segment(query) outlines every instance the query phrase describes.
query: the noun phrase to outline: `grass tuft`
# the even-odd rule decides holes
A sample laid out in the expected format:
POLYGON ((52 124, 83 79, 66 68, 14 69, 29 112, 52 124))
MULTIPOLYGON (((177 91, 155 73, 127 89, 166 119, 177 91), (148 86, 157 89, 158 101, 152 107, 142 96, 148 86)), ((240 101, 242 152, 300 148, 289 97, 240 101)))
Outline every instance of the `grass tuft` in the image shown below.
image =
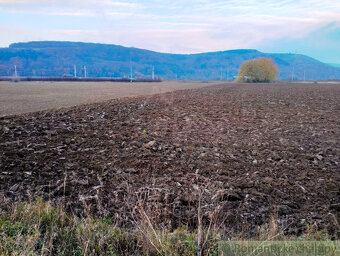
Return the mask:
MULTIPOLYGON (((203 243, 198 242, 198 230, 188 231, 188 227, 182 227, 171 231, 167 229, 156 228, 144 211, 140 209, 141 218, 136 222, 135 228, 125 229, 117 227, 112 219, 103 219, 91 217, 81 218, 65 212, 62 208, 53 206, 48 202, 39 199, 30 203, 20 203, 0 212, 0 255, 68 255, 150 255, 181 255, 185 256, 194 255, 217 255, 218 249, 218 243, 223 240, 219 234, 208 229, 202 231, 204 235, 203 243)), ((273 216, 268 224, 261 229, 261 236, 256 240, 287 240, 291 241, 314 240, 330 241, 325 234, 320 231, 316 231, 314 227, 309 227, 308 232, 300 237, 285 237, 277 229, 277 221, 273 216)), ((236 235, 234 240, 239 240, 236 235)))

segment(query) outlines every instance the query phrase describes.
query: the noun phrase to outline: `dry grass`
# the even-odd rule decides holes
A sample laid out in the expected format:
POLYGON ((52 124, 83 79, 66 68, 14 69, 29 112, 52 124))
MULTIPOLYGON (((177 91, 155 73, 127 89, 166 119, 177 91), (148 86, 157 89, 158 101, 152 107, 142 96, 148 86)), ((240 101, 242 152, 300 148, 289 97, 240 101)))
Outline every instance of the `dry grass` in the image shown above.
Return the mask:
MULTIPOLYGON (((175 255, 217 255, 218 243, 222 240, 215 230, 201 230, 205 238, 202 244, 198 243, 199 234, 197 230, 189 232, 187 226, 172 231, 154 226, 144 209, 138 206, 138 218, 134 228, 127 229, 117 228, 112 219, 99 219, 92 217, 80 218, 65 212, 62 208, 54 207, 48 202, 39 199, 31 203, 21 203, 0 211, 0 255, 175 255)), ((325 240, 325 235, 320 232, 314 232, 312 226, 304 237, 285 237, 279 232, 273 216, 269 224, 261 228, 261 235, 256 239, 260 241, 277 240, 286 240, 295 241, 303 239, 308 240, 325 240)), ((240 236, 236 235, 232 240, 241 240, 240 236)))
POLYGON ((189 255, 194 255, 196 252, 196 232, 190 232, 185 228, 177 229, 171 232, 168 230, 155 228, 146 214, 141 208, 138 213, 142 214, 135 227, 128 230, 116 227, 114 221, 110 219, 98 219, 91 217, 81 218, 66 213, 62 208, 54 207, 48 202, 39 199, 31 203, 21 203, 17 205, 0 212, 0 255, 189 255))

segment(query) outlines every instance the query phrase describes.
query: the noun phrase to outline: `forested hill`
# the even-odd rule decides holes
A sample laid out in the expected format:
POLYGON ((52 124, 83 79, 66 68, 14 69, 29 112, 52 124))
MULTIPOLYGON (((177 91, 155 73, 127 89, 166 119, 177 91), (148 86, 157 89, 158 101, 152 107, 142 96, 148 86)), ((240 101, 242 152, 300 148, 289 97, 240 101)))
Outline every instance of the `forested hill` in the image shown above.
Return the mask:
POLYGON ((130 77, 130 67, 134 78, 140 78, 151 77, 153 66, 155 71, 155 75, 163 79, 220 80, 233 79, 243 61, 254 58, 265 57, 272 58, 278 66, 280 71, 279 79, 286 80, 292 79, 297 80, 317 80, 340 79, 340 68, 323 63, 307 56, 296 54, 270 54, 248 49, 192 54, 174 54, 160 53, 142 49, 125 47, 116 45, 70 42, 40 41, 42 42, 16 43, 11 45, 7 48, 0 48, 0 76, 13 76, 15 64, 19 76, 69 76, 74 75, 74 66, 76 66, 77 76, 84 76, 84 65, 89 77, 130 77))

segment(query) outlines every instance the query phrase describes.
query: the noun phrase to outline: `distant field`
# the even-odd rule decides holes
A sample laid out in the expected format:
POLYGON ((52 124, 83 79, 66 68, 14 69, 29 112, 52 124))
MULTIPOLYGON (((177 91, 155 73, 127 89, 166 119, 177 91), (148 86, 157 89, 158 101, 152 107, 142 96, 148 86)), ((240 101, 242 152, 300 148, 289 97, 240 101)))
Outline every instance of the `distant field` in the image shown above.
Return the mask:
POLYGON ((218 83, 216 82, 207 83, 199 82, 168 81, 159 83, 123 83, 101 82, 22 82, 18 83, 4 82, 0 82, 0 116, 26 113, 49 109, 71 106, 88 103, 99 102, 117 98, 156 94, 178 90, 194 88, 200 88, 218 83))

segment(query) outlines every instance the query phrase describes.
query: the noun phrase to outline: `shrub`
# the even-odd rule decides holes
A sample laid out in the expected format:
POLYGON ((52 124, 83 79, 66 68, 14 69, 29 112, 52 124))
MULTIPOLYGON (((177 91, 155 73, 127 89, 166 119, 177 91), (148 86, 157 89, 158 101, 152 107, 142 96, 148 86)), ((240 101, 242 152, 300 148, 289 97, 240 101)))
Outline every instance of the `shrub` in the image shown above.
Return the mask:
POLYGON ((259 82, 270 82, 274 80, 279 73, 279 71, 276 65, 271 59, 267 58, 261 58, 257 59, 253 59, 248 61, 246 61, 240 66, 238 77, 236 81, 239 82, 250 82, 254 83, 259 82))

